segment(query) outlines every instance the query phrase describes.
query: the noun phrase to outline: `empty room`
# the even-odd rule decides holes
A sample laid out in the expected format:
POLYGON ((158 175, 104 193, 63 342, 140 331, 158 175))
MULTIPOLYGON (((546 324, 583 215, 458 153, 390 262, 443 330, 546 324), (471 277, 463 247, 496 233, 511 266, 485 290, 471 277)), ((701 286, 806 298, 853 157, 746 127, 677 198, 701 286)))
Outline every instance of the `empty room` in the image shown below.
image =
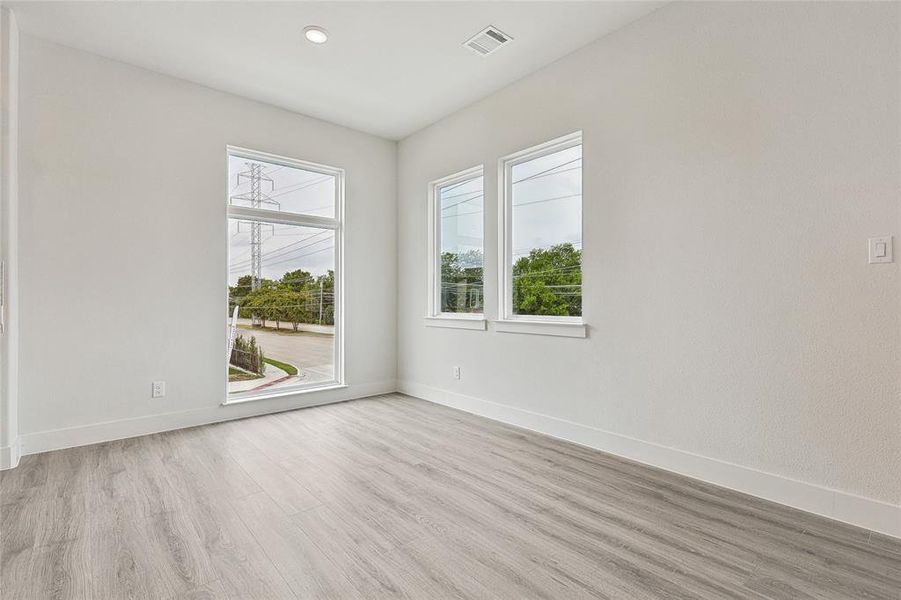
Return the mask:
POLYGON ((901 2, 657 1, 2 1, 0 14, 0 596, 4 600, 453 600, 901 600, 901 282, 894 238, 901 235, 901 2))

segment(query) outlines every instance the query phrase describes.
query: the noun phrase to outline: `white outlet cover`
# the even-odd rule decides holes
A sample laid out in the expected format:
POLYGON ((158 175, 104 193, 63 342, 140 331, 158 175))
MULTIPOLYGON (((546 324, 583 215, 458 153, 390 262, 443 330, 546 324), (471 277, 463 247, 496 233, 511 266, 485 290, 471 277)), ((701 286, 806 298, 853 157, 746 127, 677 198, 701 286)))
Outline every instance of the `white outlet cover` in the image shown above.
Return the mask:
POLYGON ((164 397, 166 393, 166 386, 165 381, 154 381, 152 384, 152 397, 157 398, 164 397))
POLYGON ((870 264, 889 263, 893 263, 893 236, 883 236, 868 239, 868 258, 870 264))

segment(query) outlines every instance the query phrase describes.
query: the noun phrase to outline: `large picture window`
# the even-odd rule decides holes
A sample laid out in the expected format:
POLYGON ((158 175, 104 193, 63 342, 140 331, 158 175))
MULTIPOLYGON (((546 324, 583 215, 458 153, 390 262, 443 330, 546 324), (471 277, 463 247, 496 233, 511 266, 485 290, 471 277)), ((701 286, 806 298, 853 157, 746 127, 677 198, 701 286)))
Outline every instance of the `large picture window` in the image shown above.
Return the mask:
POLYGON ((332 385, 342 380, 341 323, 341 216, 343 172, 338 169, 236 148, 228 148, 228 255, 227 374, 229 399, 233 401, 299 389, 332 385))
POLYGON ((501 160, 501 265, 502 281, 500 297, 501 319, 571 323, 581 323, 582 311, 582 144, 581 133, 576 133, 509 156, 501 160))
POLYGON ((472 319, 481 320, 484 309, 484 198, 482 167, 477 167, 442 179, 430 184, 430 205, 431 237, 430 268, 431 276, 430 299, 430 316, 448 319, 472 319))

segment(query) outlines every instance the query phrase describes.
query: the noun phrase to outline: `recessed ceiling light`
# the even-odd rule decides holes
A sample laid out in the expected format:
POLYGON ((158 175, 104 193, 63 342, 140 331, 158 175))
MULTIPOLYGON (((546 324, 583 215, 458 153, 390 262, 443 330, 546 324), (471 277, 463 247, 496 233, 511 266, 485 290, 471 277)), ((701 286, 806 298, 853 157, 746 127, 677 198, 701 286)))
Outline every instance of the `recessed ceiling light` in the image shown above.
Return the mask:
POLYGON ((328 33, 324 28, 317 26, 309 26, 304 28, 303 32, 307 40, 316 44, 322 44, 326 42, 328 38, 328 33))

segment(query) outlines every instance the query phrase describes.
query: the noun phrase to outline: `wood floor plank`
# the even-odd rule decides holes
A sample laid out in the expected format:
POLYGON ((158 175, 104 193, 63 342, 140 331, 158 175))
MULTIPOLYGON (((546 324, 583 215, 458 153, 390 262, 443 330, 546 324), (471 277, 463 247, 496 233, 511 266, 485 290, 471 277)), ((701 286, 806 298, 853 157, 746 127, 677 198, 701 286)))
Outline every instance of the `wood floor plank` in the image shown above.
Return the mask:
POLYGON ((4 598, 110 599, 114 598, 271 600, 372 598, 617 599, 730 599, 901 600, 901 541, 496 422, 394 393, 355 401, 23 457, 19 468, 0 473, 0 594, 4 598))
POLYGON ((292 475, 290 471, 283 468, 249 443, 237 444, 228 449, 228 454, 250 477, 254 482, 276 502, 286 515, 294 514, 317 506, 322 503, 308 488, 292 475))
POLYGON ((230 501, 233 506, 275 567, 299 599, 328 599, 332 600, 361 597, 354 586, 340 569, 316 545, 300 528, 296 527, 271 498, 265 492, 230 501))
MULTIPOLYGON (((755 520, 741 522, 742 527, 733 527, 736 516, 741 517, 746 511, 747 496, 742 498, 746 501, 730 507, 719 524, 709 517, 710 502, 694 502, 694 507, 682 511, 683 520, 687 516, 693 521, 692 527, 705 537, 700 539, 688 529, 683 529, 681 535, 695 544, 695 549, 710 535, 716 536, 716 532, 702 531, 708 522, 715 523, 721 534, 724 530, 729 535, 720 535, 717 539, 720 545, 731 546, 733 553, 729 560, 736 561, 735 550, 742 551, 741 538, 746 537, 746 560, 755 556, 749 552, 756 547, 755 542, 763 535, 782 551, 780 559, 770 565, 776 568, 796 562, 808 562, 808 571, 827 571, 820 575, 823 582, 828 582, 837 570, 846 569, 839 581, 857 581, 855 585, 860 593, 866 593, 869 588, 878 587, 883 594, 898 578, 884 575, 891 569, 892 560, 875 556, 860 545, 860 537, 849 543, 846 536, 848 527, 837 523, 838 538, 831 536, 828 544, 823 545, 821 554, 810 554, 809 529, 787 528, 755 515, 755 520), (844 543, 855 545, 857 552, 843 555, 836 561, 836 553, 842 554, 844 543), (748 539, 747 533, 752 527, 758 530, 748 539)), ((617 502, 608 505, 608 512, 615 512, 617 505, 632 507, 667 492, 669 485, 664 480, 643 488, 633 488, 617 502)), ((679 509, 686 507, 669 504, 663 506, 664 520, 656 523, 654 530, 662 530, 678 523, 679 509)), ((552 463, 553 469, 538 475, 534 480, 553 480, 558 470, 565 470, 565 465, 552 463)), ((596 494, 602 494, 611 489, 609 477, 592 482, 596 494)), ((822 519, 780 507, 796 514, 806 526, 813 522, 821 526, 822 519)), ((683 503, 691 504, 694 498, 681 489, 676 495, 683 503)), ((431 447, 432 456, 447 456, 446 448, 431 447)), ((517 473, 529 471, 529 464, 520 462, 514 466, 517 473)), ((578 482, 570 482, 559 490, 565 497, 567 488, 578 487, 578 482)), ((480 444, 476 438, 465 444, 464 452, 480 444)), ((654 470, 638 465, 636 470, 653 474, 654 470)), ((478 455, 466 457, 468 465, 478 459, 478 455)), ((771 504, 761 501, 754 501, 762 505, 771 504)), ((491 461, 496 462, 498 457, 492 456, 491 461)), ((666 474, 666 478, 671 478, 673 474, 666 474)))
MULTIPOLYGON (((199 597, 216 592, 220 597, 267 600, 273 598, 294 598, 294 594, 243 521, 219 489, 206 487, 204 480, 195 478, 192 470, 176 462, 170 462, 165 475, 172 488, 177 490, 176 499, 177 510, 188 517, 209 559, 214 573, 218 578, 215 582, 204 584, 191 591, 190 595, 199 597)), ((210 439, 220 439, 215 435, 210 439)))

